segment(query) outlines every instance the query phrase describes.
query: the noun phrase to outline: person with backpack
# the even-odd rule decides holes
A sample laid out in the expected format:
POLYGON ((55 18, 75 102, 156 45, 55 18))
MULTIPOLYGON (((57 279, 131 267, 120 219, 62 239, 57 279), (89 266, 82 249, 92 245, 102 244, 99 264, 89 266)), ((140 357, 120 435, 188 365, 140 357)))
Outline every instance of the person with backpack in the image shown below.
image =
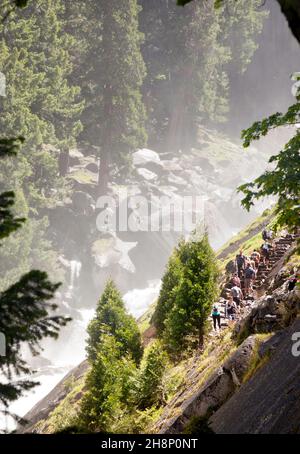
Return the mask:
POLYGON ((232 287, 237 286, 237 287, 241 287, 241 283, 240 278, 239 278, 237 273, 235 273, 232 277, 230 281, 230 284, 232 284, 232 287))
POLYGON ((265 229, 263 229, 262 233, 262 237, 263 241, 266 241, 267 239, 267 230, 265 229))
POLYGON ((254 268, 252 268, 250 264, 248 264, 245 270, 244 275, 244 280, 245 294, 248 295, 251 290, 252 292, 252 284, 256 276, 256 272, 254 268))
POLYGON ((230 299, 229 300, 227 304, 227 317, 231 320, 235 320, 237 311, 237 308, 235 302, 230 299))
POLYGON ((266 241, 265 241, 261 248, 262 256, 264 265, 268 265, 269 261, 270 255, 271 244, 266 241))
POLYGON ((241 278, 242 276, 243 270, 245 269, 246 263, 247 258, 246 257, 243 253, 242 249, 237 256, 236 254, 236 260, 238 271, 238 277, 241 278))
POLYGON ((233 300, 238 306, 240 305, 242 300, 243 300, 243 293, 240 287, 236 286, 235 286, 231 288, 231 295, 233 299, 233 300))
POLYGON ((260 254, 255 248, 251 256, 251 259, 254 261, 255 267, 257 270, 259 265, 260 259, 260 254))
POLYGON ((213 321, 214 329, 216 332, 217 326, 218 323, 218 328, 220 331, 221 327, 221 315, 217 304, 216 303, 213 307, 212 315, 213 321))

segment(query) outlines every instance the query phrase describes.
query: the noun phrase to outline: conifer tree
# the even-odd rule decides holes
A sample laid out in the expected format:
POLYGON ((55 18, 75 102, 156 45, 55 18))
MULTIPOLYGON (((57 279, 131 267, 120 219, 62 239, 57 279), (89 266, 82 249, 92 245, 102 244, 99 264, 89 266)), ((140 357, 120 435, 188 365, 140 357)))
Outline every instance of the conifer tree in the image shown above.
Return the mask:
POLYGON ((14 186, 15 196, 14 210, 28 219, 22 231, 8 238, 3 247, 0 268, 1 281, 0 290, 4 290, 9 285, 32 268, 45 269, 56 279, 62 279, 62 273, 57 263, 57 255, 47 237, 48 219, 42 216, 46 208, 53 207, 65 197, 67 190, 66 181, 59 176, 59 154, 67 148, 73 145, 81 127, 77 119, 83 106, 79 99, 79 87, 70 81, 73 55, 77 40, 67 33, 64 15, 64 2, 57 0, 43 0, 39 2, 29 2, 28 7, 20 10, 12 10, 5 20, 6 11, 1 10, 0 27, 0 70, 6 78, 6 93, 0 100, 0 136, 5 137, 26 136, 26 141, 16 161, 8 157, 0 163, 0 173, 1 189, 5 191, 14 186))
MULTIPOLYGON (((1 376, 0 389, 0 402, 2 406, 1 412, 5 414, 11 414, 7 409, 10 403, 17 399, 25 392, 38 384, 31 380, 17 378, 21 375, 28 375, 32 372, 20 354, 21 345, 27 344, 34 354, 38 354, 40 341, 47 336, 57 338, 61 326, 65 326, 70 319, 65 317, 50 315, 58 307, 51 301, 59 285, 50 282, 46 273, 36 270, 32 270, 26 274, 18 281, 0 293, 0 310, 1 314, 0 325, 1 342, 5 340, 5 345, 1 345, 1 354, 4 349, 4 356, 0 356, 0 372, 1 376)), ((6 191, 0 195, 0 252, 3 245, 2 240, 6 239, 23 225, 26 219, 15 217, 12 210, 14 204, 15 196, 13 191, 6 191)), ((14 156, 24 139, 0 139, 0 157, 14 156)), ((19 419, 16 415, 12 415, 17 419, 19 419)))
POLYGON ((163 345, 157 339, 148 349, 141 363, 140 369, 138 373, 136 397, 137 403, 137 408, 144 410, 144 409, 152 407, 154 405, 161 405, 164 400, 163 377, 166 369, 168 358, 166 353, 163 348, 163 345))
POLYGON ((248 65, 257 46, 256 42, 257 36, 261 31, 266 12, 258 8, 260 0, 228 0, 225 8, 214 9, 214 0, 196 0, 184 8, 178 8, 175 2, 164 0, 139 0, 143 8, 141 15, 141 29, 145 34, 145 40, 142 49, 147 66, 147 75, 143 88, 145 102, 149 118, 148 125, 150 146, 167 148, 173 151, 180 149, 187 152, 196 143, 199 126, 226 121, 229 108, 230 88, 230 74, 234 65, 235 70, 243 70, 248 65))
POLYGON ((82 431, 99 432, 109 432, 114 422, 122 412, 128 400, 128 392, 133 375, 135 371, 135 365, 130 356, 122 356, 121 352, 122 348, 121 343, 117 342, 115 337, 108 334, 103 334, 101 338, 101 345, 93 361, 91 370, 89 372, 86 381, 87 392, 85 394, 81 403, 81 407, 78 421, 78 425, 82 431))
MULTIPOLYGON (((177 277, 177 282, 172 289, 163 286, 158 301, 158 306, 168 300, 167 311, 158 307, 156 313, 161 315, 158 326, 159 335, 163 340, 167 350, 170 354, 175 355, 179 354, 189 345, 194 345, 197 338, 197 345, 202 349, 205 325, 208 316, 217 293, 217 279, 218 271, 214 254, 209 244, 207 234, 203 238, 198 241, 181 241, 175 253, 176 253, 180 264, 176 273, 177 277)), ((170 269, 167 269, 166 274, 170 273, 170 269)))
MULTIPOLYGON (((141 94, 141 88, 145 75, 145 66, 140 49, 143 37, 139 30, 138 16, 140 8, 137 4, 137 0, 112 0, 108 2, 104 0, 92 0, 87 6, 87 10, 80 13, 88 18, 89 24, 85 40, 86 51, 82 58, 82 67, 78 69, 78 76, 81 81, 87 105, 82 117, 84 130, 80 137, 81 141, 98 148, 100 153, 99 192, 105 192, 112 171, 119 172, 128 168, 130 152, 146 144, 147 138, 145 130, 145 111, 141 94)), ((84 20, 79 23, 81 30, 85 30, 84 20)), ((77 4, 77 12, 81 6, 77 4)))
POLYGON ((136 322, 132 316, 127 314, 121 295, 111 279, 107 283, 104 291, 97 305, 95 318, 89 323, 88 330, 89 337, 87 347, 88 356, 91 363, 95 360, 102 344, 102 336, 107 335, 114 336, 119 345, 121 355, 130 355, 138 365, 142 355, 141 336, 136 322))

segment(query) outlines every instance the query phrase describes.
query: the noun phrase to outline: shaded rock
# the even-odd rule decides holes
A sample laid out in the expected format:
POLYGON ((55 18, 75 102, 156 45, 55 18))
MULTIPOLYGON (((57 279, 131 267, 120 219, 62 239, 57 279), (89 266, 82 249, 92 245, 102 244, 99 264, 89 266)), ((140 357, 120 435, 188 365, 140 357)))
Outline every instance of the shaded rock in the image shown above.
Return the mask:
POLYGON ((85 168, 90 171, 94 173, 98 173, 98 171, 99 169, 97 164, 92 162, 91 162, 87 164, 85 168))
POLYGON ((241 381, 248 368, 251 358, 254 349, 256 344, 256 335, 247 338, 241 345, 230 357, 223 365, 223 370, 230 372, 232 371, 236 374, 237 378, 241 381))
POLYGON ((156 180, 157 178, 157 174, 145 168, 138 168, 137 171, 138 174, 143 178, 148 181, 156 180))
POLYGON ((300 433, 300 363, 299 358, 292 355, 292 334, 300 331, 300 318, 290 327, 280 334, 280 339, 276 334, 276 341, 273 354, 267 363, 258 370, 256 374, 235 393, 211 418, 212 428, 216 433, 225 434, 244 434, 248 433, 255 434, 285 434, 300 433))
POLYGON ((210 409, 219 408, 223 403, 227 401, 234 392, 242 379, 250 364, 252 353, 256 344, 256 338, 253 336, 244 341, 242 345, 228 358, 223 365, 214 371, 203 386, 186 399, 180 398, 184 401, 177 410, 176 416, 167 419, 167 414, 161 416, 162 421, 159 433, 170 434, 181 433, 192 417, 204 417, 210 409))
POLYGON ((84 155, 77 149, 73 149, 69 150, 69 165, 72 166, 79 165, 84 157, 84 155))

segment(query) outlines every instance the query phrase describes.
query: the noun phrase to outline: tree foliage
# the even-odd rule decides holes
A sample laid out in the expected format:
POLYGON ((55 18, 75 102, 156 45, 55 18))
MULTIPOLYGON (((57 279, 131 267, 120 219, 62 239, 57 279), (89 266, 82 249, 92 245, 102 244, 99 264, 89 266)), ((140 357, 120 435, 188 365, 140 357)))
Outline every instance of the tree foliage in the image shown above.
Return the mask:
POLYGON ((102 343, 102 336, 107 335, 114 336, 119 345, 121 355, 130 355, 138 365, 142 355, 141 338, 135 319, 127 313, 120 293, 111 279, 107 283, 104 291, 98 303, 95 317, 90 323, 88 327, 88 333, 89 335, 87 347, 88 356, 91 361, 95 360, 102 343))
MULTIPOLYGON (((274 196, 278 198, 276 209, 278 215, 277 220, 277 225, 282 226, 287 226, 292 230, 296 231, 299 226, 300 204, 300 134, 299 129, 296 128, 294 136, 290 139, 281 151, 276 155, 271 156, 269 163, 274 168, 266 171, 252 182, 240 186, 239 189, 245 196, 242 201, 243 206, 248 210, 254 205, 254 201, 263 197, 270 196, 274 196)), ((258 140, 263 136, 267 135, 272 129, 282 127, 290 126, 295 128, 300 120, 300 91, 296 96, 297 101, 294 105, 290 106, 286 113, 277 113, 269 117, 254 123, 249 129, 242 131, 242 137, 244 141, 244 147, 248 148, 252 141, 258 140)), ((294 76, 296 80, 300 80, 300 74, 294 76)))
MULTIPOLYGON (((296 39, 300 42, 300 8, 298 0, 277 0, 281 8, 282 12, 286 18, 289 24, 290 28, 296 39)), ((180 6, 184 6, 193 1, 200 1, 198 0, 177 0, 177 4, 180 6)), ((215 0, 215 7, 220 8, 228 0, 215 0)), ((237 1, 239 0, 234 0, 237 1)))
POLYGON ((217 292, 217 278, 218 272, 214 254, 209 244, 206 234, 203 238, 198 241, 181 241, 175 251, 168 265, 168 267, 163 279, 163 285, 159 297, 153 320, 158 329, 159 334, 162 338, 168 352, 175 355, 181 353, 187 346, 195 343, 195 337, 198 339, 197 344, 202 348, 205 323, 209 314, 217 292), (168 285, 173 281, 175 286, 168 285))
POLYGON ((87 392, 83 399, 78 424, 85 431, 109 431, 113 424, 115 424, 124 411, 130 411, 133 404, 132 396, 134 377, 143 352, 140 334, 136 321, 131 316, 127 314, 121 296, 111 279, 107 284, 98 304, 95 317, 90 323, 88 329, 89 336, 87 345, 88 359, 91 365, 91 369, 86 379, 87 392))
POLYGON ((142 57, 140 48, 144 37, 139 30, 139 7, 136 0, 117 0, 105 1, 93 0, 89 2, 74 1, 68 10, 69 18, 72 17, 75 24, 71 32, 81 40, 81 50, 75 70, 77 79, 81 81, 82 91, 86 101, 86 107, 82 116, 84 129, 80 137, 81 144, 87 144, 92 153, 100 156, 99 187, 99 192, 105 192, 111 174, 115 176, 119 172, 127 173, 130 166, 130 153, 139 147, 146 145, 147 137, 145 126, 145 110, 141 93, 141 88, 145 75, 145 64, 142 57))
POLYGON ((163 0, 141 0, 142 9, 140 21, 141 28, 145 35, 145 41, 142 48, 147 68, 147 75, 143 88, 145 103, 147 107, 149 138, 152 146, 166 148, 173 151, 179 149, 187 152, 197 143, 197 133, 199 125, 225 122, 229 111, 230 85, 230 72, 233 64, 241 71, 248 65, 257 46, 256 42, 257 36, 261 31, 266 12, 256 10, 260 0, 241 0, 237 2, 230 0, 231 14, 224 9, 215 10, 213 0, 195 2, 183 9, 179 9, 174 2, 163 0))
POLYGON ((120 416, 128 401, 130 385, 135 369, 135 364, 132 360, 129 355, 125 356, 121 353, 124 349, 114 336, 107 334, 103 334, 101 340, 101 344, 93 361, 91 370, 88 374, 86 381, 87 391, 84 396, 81 405, 81 409, 78 423, 83 431, 100 432, 104 433, 110 431, 112 426, 120 416))
POLYGON ((164 350, 163 345, 157 340, 152 343, 146 352, 141 364, 140 368, 137 373, 137 383, 135 393, 136 404, 138 409, 144 410, 153 406, 163 405, 165 396, 164 397, 163 379, 168 360, 168 356, 164 350))
MULTIPOLYGON (((0 402, 4 408, 3 412, 9 414, 7 408, 11 402, 17 399, 26 391, 34 387, 37 383, 31 380, 16 378, 21 375, 27 375, 32 372, 22 357, 20 349, 24 343, 28 345, 34 355, 38 354, 41 340, 45 337, 57 338, 60 328, 65 325, 70 319, 66 317, 56 316, 50 316, 51 312, 57 309, 57 305, 50 302, 60 284, 53 284, 49 281, 46 273, 36 270, 32 270, 0 294, 0 310, 1 314, 0 327, 0 333, 5 336, 5 356, 0 356, 0 372, 2 377, 0 384, 0 402)), ((11 233, 21 227, 26 219, 20 218, 15 218, 11 211, 14 201, 14 192, 10 191, 0 195, 0 239, 8 238, 11 233)), ((3 140, 6 149, 2 148, 1 156, 17 154, 19 144, 17 140, 3 140)))

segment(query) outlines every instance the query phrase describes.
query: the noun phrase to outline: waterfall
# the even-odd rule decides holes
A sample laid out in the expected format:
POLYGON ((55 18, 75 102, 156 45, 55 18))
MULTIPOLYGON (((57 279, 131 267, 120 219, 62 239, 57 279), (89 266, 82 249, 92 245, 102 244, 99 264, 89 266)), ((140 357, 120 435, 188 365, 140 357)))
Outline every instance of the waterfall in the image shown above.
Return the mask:
POLYGON ((82 264, 79 261, 75 260, 71 260, 70 263, 70 282, 69 289, 72 290, 77 279, 79 278, 82 264))
POLYGON ((65 292, 64 297, 68 300, 72 300, 73 296, 73 291, 77 281, 80 275, 80 273, 82 265, 80 261, 75 260, 71 260, 68 262, 68 266, 70 269, 70 279, 67 291, 65 292))
POLYGON ((161 284, 160 280, 149 281, 147 287, 142 289, 134 289, 126 293, 123 297, 127 310, 135 317, 137 318, 144 314, 148 308, 157 298, 160 290, 161 284))

